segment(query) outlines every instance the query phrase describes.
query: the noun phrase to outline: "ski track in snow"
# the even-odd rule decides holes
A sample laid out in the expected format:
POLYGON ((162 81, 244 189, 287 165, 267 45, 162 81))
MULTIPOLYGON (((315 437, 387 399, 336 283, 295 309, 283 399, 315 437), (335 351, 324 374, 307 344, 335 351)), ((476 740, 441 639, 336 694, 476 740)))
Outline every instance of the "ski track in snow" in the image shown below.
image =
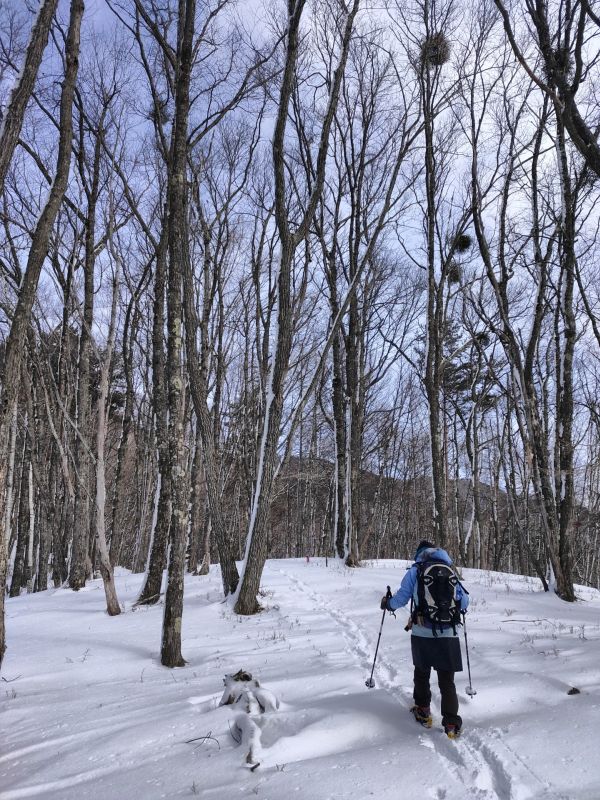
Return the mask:
MULTIPOLYGON (((564 796, 551 792, 549 785, 534 772, 514 750, 510 748, 502 738, 502 731, 497 729, 487 729, 485 736, 476 730, 466 731, 458 741, 452 741, 443 736, 421 734, 419 738, 421 745, 434 750, 446 769, 459 783, 469 787, 469 797, 475 800, 569 800, 564 796)), ((360 668, 370 674, 376 641, 364 633, 360 626, 340 610, 330 605, 325 598, 306 583, 287 570, 276 568, 274 569, 288 580, 320 610, 332 619, 341 632, 347 646, 347 650, 360 668)), ((375 666, 375 673, 381 686, 405 707, 413 702, 411 694, 401 688, 398 672, 380 652, 375 666)), ((438 790, 438 798, 443 798, 443 790, 438 790)))

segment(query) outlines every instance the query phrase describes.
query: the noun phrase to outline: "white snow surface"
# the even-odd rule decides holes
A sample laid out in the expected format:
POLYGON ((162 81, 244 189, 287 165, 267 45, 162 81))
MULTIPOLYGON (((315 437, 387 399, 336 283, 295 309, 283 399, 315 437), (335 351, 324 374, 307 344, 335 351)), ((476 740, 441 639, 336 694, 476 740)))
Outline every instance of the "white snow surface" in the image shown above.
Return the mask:
POLYGON ((109 619, 100 580, 76 594, 64 588, 7 600, 8 647, 0 687, 0 799, 41 797, 50 800, 148 800, 199 796, 206 800, 230 800, 234 798, 330 800, 397 800, 598 800, 600 796, 600 592, 578 586, 579 602, 570 605, 543 591, 536 579, 465 569, 464 581, 472 596, 467 620, 473 684, 478 694, 470 700, 465 693, 467 672, 456 675, 464 725, 461 739, 449 741, 440 728, 439 694, 434 687, 434 727, 424 730, 410 715, 412 676, 409 635, 403 631, 407 611, 386 617, 375 673, 376 688, 366 689, 382 615, 378 604, 387 584, 398 587, 408 562, 380 560, 350 571, 339 563, 315 559, 268 561, 262 579, 263 614, 240 618, 222 598, 218 567, 205 577, 187 577, 183 629, 184 668, 170 670, 159 665, 161 607, 133 607, 143 576, 118 573, 117 588, 125 613, 109 619), (219 706, 225 674, 247 670, 280 700, 280 708, 249 718, 235 705, 219 706), (260 767, 251 772, 246 762, 246 744, 233 741, 237 722, 242 731, 251 730, 260 767), (566 694, 574 686, 581 694, 566 694))

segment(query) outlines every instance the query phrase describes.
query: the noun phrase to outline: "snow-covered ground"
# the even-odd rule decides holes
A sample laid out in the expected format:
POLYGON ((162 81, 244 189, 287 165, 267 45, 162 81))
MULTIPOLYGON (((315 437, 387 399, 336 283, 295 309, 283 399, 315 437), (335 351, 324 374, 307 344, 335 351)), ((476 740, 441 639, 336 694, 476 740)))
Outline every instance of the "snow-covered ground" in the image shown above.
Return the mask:
POLYGON ((7 601, 8 647, 0 688, 0 797, 4 800, 39 797, 49 800, 144 800, 200 796, 206 800, 239 798, 325 800, 401 799, 466 800, 599 800, 600 790, 600 593, 583 587, 577 590, 581 601, 571 606, 541 591, 538 580, 466 569, 464 578, 472 597, 467 621, 475 698, 466 697, 467 672, 456 676, 465 730, 460 741, 447 740, 439 725, 439 695, 434 691, 434 728, 425 731, 409 715, 412 685, 409 635, 403 631, 407 612, 386 618, 375 676, 376 688, 366 689, 381 618, 378 602, 387 584, 398 587, 407 562, 372 562, 357 571, 319 560, 268 561, 262 581, 265 612, 253 618, 239 618, 221 599, 219 574, 187 579, 183 633, 186 668, 169 671, 158 663, 162 607, 133 608, 143 576, 120 574, 116 584, 126 612, 114 619, 104 614, 104 595, 99 581, 78 594, 59 589, 7 601), (280 699, 280 709, 259 717, 258 769, 251 771, 245 762, 246 749, 230 735, 241 712, 239 706, 219 706, 225 674, 247 669, 280 699))

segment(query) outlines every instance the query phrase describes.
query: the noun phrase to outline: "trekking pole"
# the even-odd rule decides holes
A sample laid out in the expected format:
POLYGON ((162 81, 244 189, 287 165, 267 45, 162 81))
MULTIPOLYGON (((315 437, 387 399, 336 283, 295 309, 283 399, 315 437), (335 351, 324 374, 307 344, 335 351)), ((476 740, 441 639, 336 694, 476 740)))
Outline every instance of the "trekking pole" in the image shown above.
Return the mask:
MULTIPOLYGON (((370 678, 366 680, 365 685, 369 688, 375 688, 375 682, 373 676, 377 655, 382 632, 383 625, 385 620, 386 610, 388 609, 384 609, 383 612, 378 638, 370 678)), ((391 589, 389 585, 387 587, 386 598, 392 597, 391 589)))
POLYGON ((472 685, 470 663, 468 645, 467 631, 466 626, 466 616, 463 611, 463 623, 465 643, 466 652, 468 669, 469 683, 465 690, 467 695, 471 697, 475 696, 477 693, 472 685))

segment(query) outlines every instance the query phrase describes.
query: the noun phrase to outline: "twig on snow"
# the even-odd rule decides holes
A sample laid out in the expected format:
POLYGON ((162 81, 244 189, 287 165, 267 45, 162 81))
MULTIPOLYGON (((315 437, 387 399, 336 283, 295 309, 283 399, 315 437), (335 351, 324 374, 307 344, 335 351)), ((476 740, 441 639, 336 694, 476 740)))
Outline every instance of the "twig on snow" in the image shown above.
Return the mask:
POLYGON ((231 735, 233 739, 237 744, 241 744, 241 736, 236 736, 233 731, 231 727, 231 723, 229 723, 229 730, 231 735))
POLYGON ((216 743, 220 751, 220 744, 217 738, 212 735, 212 731, 209 731, 206 735, 188 740, 185 742, 188 743, 199 742, 198 747, 208 741, 212 741, 216 743))

